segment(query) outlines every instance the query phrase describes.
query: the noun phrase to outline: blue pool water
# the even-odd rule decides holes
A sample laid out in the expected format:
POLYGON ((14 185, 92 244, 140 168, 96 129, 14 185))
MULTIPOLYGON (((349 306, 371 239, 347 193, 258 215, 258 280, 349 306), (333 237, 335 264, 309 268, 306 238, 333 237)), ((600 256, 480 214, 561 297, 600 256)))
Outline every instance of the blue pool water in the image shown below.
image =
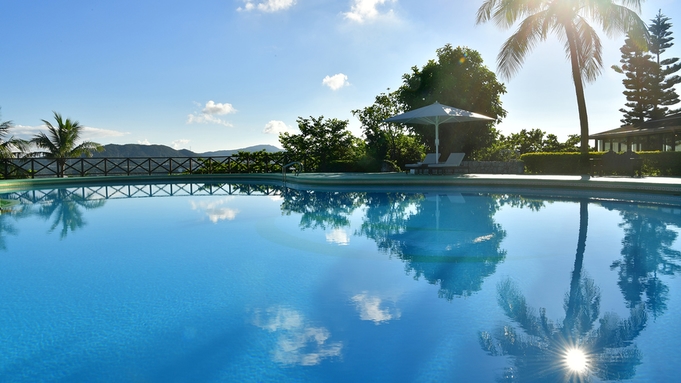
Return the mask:
POLYGON ((165 184, 33 190, 0 195, 21 202, 0 214, 0 382, 497 382, 611 381, 676 382, 681 374, 678 354, 681 349, 681 201, 672 197, 649 200, 644 196, 587 195, 446 188, 356 191, 305 190, 263 185, 165 184), (584 350, 572 368, 566 364, 569 349, 584 350))

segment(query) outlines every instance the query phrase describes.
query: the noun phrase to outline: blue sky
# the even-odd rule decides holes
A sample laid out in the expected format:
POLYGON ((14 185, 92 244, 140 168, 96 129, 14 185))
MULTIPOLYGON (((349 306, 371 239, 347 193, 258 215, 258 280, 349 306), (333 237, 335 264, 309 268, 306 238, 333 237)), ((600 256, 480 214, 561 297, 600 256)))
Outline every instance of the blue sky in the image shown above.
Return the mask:
MULTIPOLYGON (((377 94, 400 86, 402 75, 436 57, 435 50, 445 45, 467 46, 480 52, 487 66, 496 73, 496 57, 501 45, 514 31, 498 29, 493 23, 475 25, 475 13, 483 0, 247 0, 143 1, 4 0, 0 5, 3 24, 0 33, 0 102, 2 121, 13 120, 16 136, 28 138, 43 128, 41 119, 52 120, 52 110, 79 121, 86 129, 84 138, 103 143, 140 143, 161 144, 200 152, 265 144, 278 145, 278 131, 296 131, 296 117, 314 117, 349 119, 352 133, 361 136, 360 124, 350 111, 371 105, 377 94)), ((580 131, 570 68, 560 43, 553 38, 537 46, 517 75, 505 82, 508 92, 501 100, 509 116, 497 127, 505 134, 537 128, 557 135, 561 140, 580 131)), ((618 127, 624 102, 622 77, 609 67, 619 62, 624 36, 609 38, 602 33, 604 69, 597 81, 585 87, 591 133, 618 127)), ((666 52, 666 57, 681 57, 681 6, 678 0, 647 0, 640 15, 647 22, 660 10, 671 19, 676 45, 666 52)))

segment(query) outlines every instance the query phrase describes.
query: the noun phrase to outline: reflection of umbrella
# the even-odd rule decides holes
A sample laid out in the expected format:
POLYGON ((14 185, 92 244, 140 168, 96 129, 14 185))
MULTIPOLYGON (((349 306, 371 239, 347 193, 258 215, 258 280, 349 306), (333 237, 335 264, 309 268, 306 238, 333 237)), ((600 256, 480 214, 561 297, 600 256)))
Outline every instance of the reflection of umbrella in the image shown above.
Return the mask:
POLYGON ((414 124, 431 125, 435 125, 435 139, 436 161, 439 156, 439 124, 444 123, 450 123, 465 122, 487 120, 494 120, 494 119, 483 115, 471 112, 445 105, 436 102, 430 105, 412 110, 386 119, 385 122, 394 122, 414 124))

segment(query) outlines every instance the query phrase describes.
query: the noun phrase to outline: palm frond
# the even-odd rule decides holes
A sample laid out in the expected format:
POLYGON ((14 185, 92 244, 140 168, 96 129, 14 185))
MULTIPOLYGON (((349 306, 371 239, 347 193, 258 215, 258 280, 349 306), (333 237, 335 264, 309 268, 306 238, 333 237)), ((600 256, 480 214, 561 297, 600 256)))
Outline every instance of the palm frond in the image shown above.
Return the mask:
POLYGON ((506 78, 510 78, 521 68, 526 56, 536 45, 540 41, 545 40, 547 33, 547 24, 546 19, 549 15, 544 11, 528 17, 521 23, 517 31, 503 44, 497 59, 498 66, 502 77, 506 78))

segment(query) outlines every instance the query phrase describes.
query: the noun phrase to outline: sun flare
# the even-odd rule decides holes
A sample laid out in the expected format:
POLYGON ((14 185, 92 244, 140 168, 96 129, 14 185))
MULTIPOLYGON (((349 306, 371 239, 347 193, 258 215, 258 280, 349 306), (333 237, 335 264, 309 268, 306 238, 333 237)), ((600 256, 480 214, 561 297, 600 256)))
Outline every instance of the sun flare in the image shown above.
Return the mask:
POLYGON ((567 351, 565 358, 565 362, 569 370, 577 373, 581 373, 586 371, 588 366, 588 361, 587 356, 584 351, 577 348, 574 348, 567 351))

